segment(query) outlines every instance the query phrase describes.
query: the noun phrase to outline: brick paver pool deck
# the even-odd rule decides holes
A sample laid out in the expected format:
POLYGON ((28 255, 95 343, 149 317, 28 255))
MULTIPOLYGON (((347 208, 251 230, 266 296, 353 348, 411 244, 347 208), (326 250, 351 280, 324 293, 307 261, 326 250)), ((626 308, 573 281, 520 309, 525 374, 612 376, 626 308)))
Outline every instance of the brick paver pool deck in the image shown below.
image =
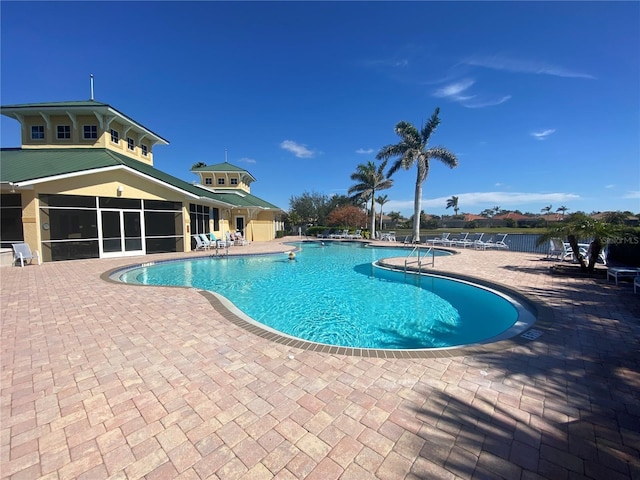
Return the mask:
MULTIPOLYGON (((421 479, 492 478, 519 479, 640 479, 640 294, 634 295, 632 283, 552 275, 542 255, 468 249, 455 256, 436 259, 435 270, 474 276, 514 288, 542 306, 548 317, 532 328, 542 334, 535 339, 504 344, 485 353, 458 351, 436 358, 378 358, 313 351, 268 340, 228 320, 199 289, 129 286, 106 281, 100 276, 114 268, 140 262, 189 256, 181 254, 112 259, 71 261, 0 269, 2 339, 0 474, 3 479, 174 479, 421 479)), ((231 248, 234 253, 284 252, 290 249, 276 241, 231 248)))

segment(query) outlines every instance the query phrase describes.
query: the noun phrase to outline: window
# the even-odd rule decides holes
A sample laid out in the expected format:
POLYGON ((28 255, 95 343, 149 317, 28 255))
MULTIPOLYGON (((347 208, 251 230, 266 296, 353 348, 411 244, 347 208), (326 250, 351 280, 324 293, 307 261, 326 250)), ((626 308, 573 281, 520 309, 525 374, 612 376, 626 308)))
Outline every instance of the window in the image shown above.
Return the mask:
POLYGON ((34 140, 43 140, 44 138, 44 126, 40 125, 36 125, 31 127, 31 139, 34 140))
POLYGON ((58 125, 57 128, 57 139, 69 139, 71 138, 70 131, 70 126, 66 125, 58 125))
POLYGON ((110 130, 111 138, 111 142, 118 144, 119 142, 119 134, 117 130, 112 129, 110 130))
POLYGON ((220 229, 219 220, 220 222, 220 216, 219 209, 217 208, 211 208, 210 213, 210 219, 213 220, 213 230, 215 230, 216 231, 220 229))
POLYGON ((205 178, 205 185, 212 185, 212 178, 205 178))
POLYGON ((89 139, 97 139, 97 126, 95 125, 84 125, 83 128, 83 138, 88 140, 89 139))
POLYGON ((220 185, 225 185, 225 179, 223 178, 218 178, 217 184, 220 185))
POLYGON ((133 139, 129 137, 127 138, 128 150, 133 151, 135 148, 135 144, 133 139))
POLYGON ((193 234, 205 233, 209 233, 209 228, 210 208, 206 206, 194 204, 190 204, 190 208, 191 232, 193 234))
POLYGON ((148 147, 145 145, 141 145, 141 147, 142 155, 146 157, 148 154, 148 147))
POLYGON ((231 179, 230 180, 230 184, 233 185, 238 185, 238 180, 237 178, 233 178, 231 179))

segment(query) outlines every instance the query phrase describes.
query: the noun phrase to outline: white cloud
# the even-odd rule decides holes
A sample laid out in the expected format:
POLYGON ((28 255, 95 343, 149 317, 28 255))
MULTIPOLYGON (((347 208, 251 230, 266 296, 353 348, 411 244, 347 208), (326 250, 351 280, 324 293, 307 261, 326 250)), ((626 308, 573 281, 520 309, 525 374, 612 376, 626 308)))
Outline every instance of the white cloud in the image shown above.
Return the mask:
POLYGON ((306 145, 302 144, 298 144, 297 142, 290 140, 286 140, 280 143, 280 147, 285 150, 292 152, 297 158, 312 158, 316 153, 308 149, 306 145))
POLYGON ((500 98, 488 99, 474 102, 472 101, 468 102, 464 102, 463 105, 468 108, 483 108, 485 107, 499 105, 511 99, 513 97, 510 95, 506 95, 500 98))
POLYGON ((463 64, 516 73, 524 73, 546 75, 569 78, 575 78, 596 79, 592 75, 576 71, 560 66, 529 60, 520 60, 496 55, 491 57, 472 57, 462 61, 463 64))
POLYGON ((554 133, 555 133, 556 129, 549 129, 538 132, 532 132, 531 135, 535 138, 539 140, 543 140, 548 136, 554 133))
POLYGON ((494 98, 486 96, 479 96, 475 94, 462 94, 475 84, 475 80, 469 78, 443 86, 433 92, 433 96, 440 98, 445 98, 459 103, 467 108, 480 108, 498 105, 511 99, 511 95, 506 95, 498 98, 494 98))
MULTIPOLYGON (((507 192, 469 192, 465 193, 453 193, 458 197, 460 207, 467 212, 473 212, 498 205, 506 209, 518 209, 522 206, 538 211, 540 207, 535 207, 536 205, 559 204, 565 204, 582 200, 580 196, 576 194, 559 192, 553 193, 507 192)), ((413 199, 405 200, 391 200, 385 204, 385 210, 390 211, 399 211, 405 215, 412 215, 414 204, 413 199)), ((446 202, 451 196, 443 197, 422 199, 422 209, 426 211, 444 211, 446 202)))
POLYGON ((375 150, 370 148, 368 149, 359 148, 356 152, 358 154, 372 154, 374 151, 375 150))
MULTIPOLYGON (((539 202, 544 203, 558 203, 562 202, 575 201, 581 197, 579 195, 568 193, 541 193, 519 192, 470 192, 458 194, 460 204, 475 206, 489 203, 494 204, 503 204, 504 208, 512 208, 513 206, 539 202)), ((448 197, 441 197, 439 198, 426 200, 431 204, 441 206, 445 204, 448 197)))
POLYGON ((238 160, 238 161, 242 163, 256 164, 256 160, 251 158, 245 157, 243 157, 238 160))
POLYGON ((604 187, 607 189, 611 189, 616 187, 616 185, 614 184, 609 184, 604 187))
POLYGON ((474 96, 465 96, 459 95, 473 85, 476 81, 472 79, 465 79, 463 80, 449 84, 436 90, 433 95, 439 98, 450 98, 454 100, 466 100, 471 98, 474 96))
POLYGON ((640 199, 640 191, 631 191, 629 192, 623 196, 623 198, 630 199, 640 199))

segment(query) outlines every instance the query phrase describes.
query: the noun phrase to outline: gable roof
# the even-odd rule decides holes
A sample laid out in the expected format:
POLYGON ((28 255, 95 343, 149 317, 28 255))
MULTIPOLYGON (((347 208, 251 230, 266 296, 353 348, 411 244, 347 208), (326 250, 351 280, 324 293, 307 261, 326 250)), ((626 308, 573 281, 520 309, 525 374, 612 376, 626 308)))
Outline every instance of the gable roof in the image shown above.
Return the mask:
POLYGON ((203 199, 237 208, 252 207, 281 210, 280 208, 255 196, 240 190, 233 189, 214 192, 200 186, 189 183, 141 162, 107 149, 86 148, 52 149, 30 149, 11 148, 0 150, 0 183, 8 183, 18 186, 26 186, 71 176, 84 175, 115 169, 125 169, 155 182, 159 182, 175 190, 179 190, 191 197, 203 199))

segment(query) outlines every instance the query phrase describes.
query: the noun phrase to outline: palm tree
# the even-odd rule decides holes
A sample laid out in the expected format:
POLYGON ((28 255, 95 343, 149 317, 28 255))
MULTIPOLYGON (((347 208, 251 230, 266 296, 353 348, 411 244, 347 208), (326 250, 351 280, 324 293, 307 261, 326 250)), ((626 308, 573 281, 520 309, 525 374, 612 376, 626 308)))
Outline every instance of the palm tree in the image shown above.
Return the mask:
POLYGON ((388 202, 388 195, 381 195, 376 198, 376 203, 380 204, 380 230, 382 230, 382 225, 383 205, 388 202))
POLYGON ((557 208, 556 212, 560 212, 562 213, 562 217, 564 218, 566 211, 570 209, 569 208, 565 206, 560 206, 562 207, 557 208))
POLYGON ((607 239, 614 237, 618 232, 618 228, 614 225, 597 220, 582 213, 573 213, 566 221, 549 228, 546 232, 539 237, 537 241, 537 245, 541 245, 552 238, 566 238, 579 264, 582 272, 593 272, 600 253, 605 244, 607 239), (577 241, 591 239, 589 250, 588 266, 580 251, 577 241))
POLYGON ((547 214, 551 211, 552 207, 552 205, 549 205, 541 209, 542 214, 543 213, 547 213, 547 214))
POLYGON ((451 207, 453 208, 456 216, 458 215, 459 208, 458 205, 459 201, 459 197, 457 196, 453 196, 447 200, 446 207, 447 209, 451 207))
POLYGON ((197 168, 205 167, 208 165, 205 163, 200 161, 200 162, 195 163, 191 166, 191 170, 193 170, 197 168))
POLYGON ((365 164, 359 164, 356 168, 356 172, 352 173, 350 179, 359 182, 349 188, 348 194, 351 195, 354 201, 366 201, 371 200, 371 238, 374 238, 375 232, 375 195, 376 191, 387 189, 393 185, 393 180, 385 178, 384 171, 388 160, 384 160, 377 168, 374 162, 370 161, 365 164))
POLYGON ((438 106, 428 121, 420 131, 411 123, 404 121, 399 122, 395 127, 395 132, 402 140, 397 144, 391 144, 383 147, 377 155, 378 159, 386 160, 392 157, 399 157, 392 166, 387 174, 388 178, 401 168, 407 170, 417 163, 417 175, 415 189, 413 224, 413 241, 419 241, 420 235, 420 221, 422 186, 429 173, 430 160, 434 158, 439 160, 451 168, 457 167, 458 163, 457 156, 443 147, 428 147, 428 143, 432 134, 440 123, 438 106))

